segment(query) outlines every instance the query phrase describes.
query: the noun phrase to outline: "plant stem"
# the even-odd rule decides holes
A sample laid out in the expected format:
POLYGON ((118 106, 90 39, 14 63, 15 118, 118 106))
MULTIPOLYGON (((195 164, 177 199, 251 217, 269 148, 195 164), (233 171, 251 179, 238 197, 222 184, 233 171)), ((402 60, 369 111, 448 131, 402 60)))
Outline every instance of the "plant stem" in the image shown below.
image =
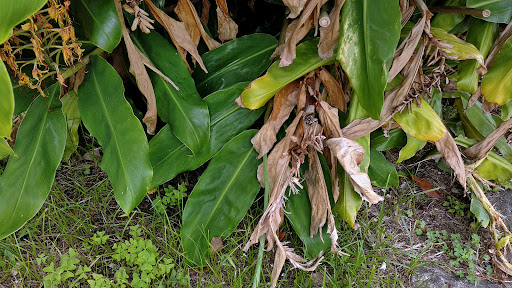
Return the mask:
MULTIPOLYGON (((263 235, 260 239, 258 255, 255 273, 254 275, 252 288, 256 288, 259 286, 262 264, 263 253, 263 249, 265 242, 265 235, 263 235)), ((267 155, 263 156, 264 181, 265 185, 264 200, 264 211, 265 211, 268 205, 270 188, 269 186, 269 182, 267 170, 267 155)))
POLYGON ((63 78, 66 79, 70 77, 83 68, 86 64, 90 63, 90 56, 93 55, 98 55, 103 54, 104 50, 100 48, 97 48, 94 50, 82 59, 82 61, 68 69, 62 73, 63 78))
POLYGON ((491 11, 487 9, 479 9, 466 7, 450 6, 446 6, 442 7, 433 7, 429 8, 430 11, 436 13, 445 13, 458 14, 469 15, 479 17, 483 17, 485 18, 490 16, 491 15, 491 11))

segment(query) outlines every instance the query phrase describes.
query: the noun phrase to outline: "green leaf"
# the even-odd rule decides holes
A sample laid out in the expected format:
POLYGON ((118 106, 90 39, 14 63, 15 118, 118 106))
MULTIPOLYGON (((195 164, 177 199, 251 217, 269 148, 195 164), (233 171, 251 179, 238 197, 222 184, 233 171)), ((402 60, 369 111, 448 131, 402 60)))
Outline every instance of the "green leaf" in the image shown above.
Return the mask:
MULTIPOLYGON (((487 22, 480 20, 474 19, 471 24, 466 39, 467 42, 475 45, 476 48, 481 52, 484 57, 486 57, 494 41, 498 26, 495 23, 487 22)), ((457 77, 457 89, 468 92, 472 94, 476 92, 480 76, 476 73, 476 69, 480 66, 476 60, 469 60, 460 62, 457 77)))
POLYGON ((113 187, 116 200, 126 213, 130 213, 140 202, 146 194, 152 178, 152 169, 149 157, 149 146, 142 125, 133 114, 130 106, 124 97, 124 87, 121 79, 115 70, 101 57, 93 56, 84 79, 78 90, 78 105, 80 114, 87 129, 98 141, 103 148, 104 155, 102 160, 101 167, 107 174, 113 187))
POLYGON ((189 259, 197 264, 204 263, 207 257, 210 242, 213 237, 229 236, 246 214, 260 189, 259 183, 256 177, 257 163, 257 154, 250 141, 257 131, 251 130, 242 133, 226 144, 218 154, 214 157, 194 188, 187 201, 183 214, 183 221, 181 231, 181 236, 184 253, 189 259))
POLYGON ((55 84, 49 88, 47 98, 38 97, 27 113, 20 126, 14 151, 16 156, 10 157, 3 174, 0 178, 0 221, 0 239, 4 238, 20 228, 39 211, 45 200, 53 183, 56 171, 64 151, 66 135, 66 123, 60 107, 60 84, 55 84))
POLYGON ((401 162, 411 158, 420 150, 425 146, 427 142, 417 139, 411 136, 407 135, 407 144, 401 149, 399 153, 399 157, 396 163, 401 163, 401 162))
POLYGON ((395 121, 399 124, 406 133, 420 140, 427 141, 436 141, 440 139, 446 131, 446 128, 437 114, 428 104, 427 102, 422 99, 421 108, 414 102, 410 110, 406 108, 401 113, 396 113, 393 117, 395 121))
POLYGON ((194 170, 202 165, 216 154, 227 142, 240 133, 248 128, 260 117, 264 110, 263 108, 254 111, 241 108, 234 102, 249 82, 243 82, 211 94, 204 99, 208 106, 211 114, 211 135, 210 140, 206 145, 204 149, 194 156, 189 149, 174 136, 168 124, 150 141, 150 156, 154 171, 153 181, 150 187, 155 187, 164 183, 172 179, 181 172, 190 171, 194 170))
POLYGON ((79 27, 84 29, 85 34, 92 43, 106 51, 112 52, 116 46, 120 43, 122 34, 121 24, 117 14, 114 1, 80 0, 72 0, 70 7, 76 21, 80 23, 79 27))
POLYGON ((74 151, 75 152, 77 150, 79 142, 78 130, 81 120, 80 113, 78 107, 78 99, 77 95, 74 91, 70 91, 65 97, 61 99, 63 105, 62 109, 67 122, 67 134, 66 145, 64 153, 63 160, 68 160, 74 151))
POLYGON ((473 59, 477 61, 480 65, 484 66, 484 57, 478 49, 472 44, 466 42, 460 39, 454 35, 449 33, 442 29, 433 27, 430 30, 433 35, 438 39, 448 45, 441 49, 445 50, 447 57, 452 60, 460 60, 473 59))
POLYGON ((11 132, 12 122, 12 117, 14 110, 14 98, 12 90, 11 82, 10 78, 3 61, 0 61, 0 124, 0 138, 5 137, 9 137, 11 132))
POLYGON ((481 91, 487 101, 493 103, 500 105, 504 105, 512 99, 512 38, 509 38, 505 43, 489 69, 487 74, 483 77, 481 85, 481 91))
POLYGON ((490 221, 490 218, 488 213, 473 192, 471 195, 471 199, 470 210, 475 216, 482 227, 487 227, 490 221))
POLYGON ((496 23, 507 23, 510 21, 512 14, 512 0, 467 0, 466 5, 468 7, 480 9, 487 9, 491 11, 491 15, 485 18, 481 17, 476 17, 483 20, 496 23))
POLYGON ((0 138, 0 160, 6 157, 14 154, 13 150, 11 148, 7 142, 6 139, 2 138, 0 138))
POLYGON ((333 209, 350 227, 354 228, 357 212, 361 207, 362 203, 362 199, 360 195, 355 191, 351 183, 350 184, 349 176, 343 171, 342 167, 338 163, 338 167, 340 194, 338 200, 333 208, 333 209))
POLYGON ((384 92, 388 78, 388 72, 400 35, 401 27, 400 23, 401 15, 398 1, 362 0, 345 2, 342 10, 339 45, 336 57, 347 74, 351 85, 360 100, 361 105, 373 119, 379 119, 384 99, 384 92))
POLYGON ((17 1, 2 1, 1 4, 0 15, 0 19, 2 19, 0 23, 0 44, 4 43, 12 35, 12 31, 13 27, 17 25, 23 21, 42 8, 46 4, 47 0, 19 0, 17 1))
POLYGON ((387 160, 382 153, 372 148, 370 151, 370 157, 371 161, 368 170, 368 175, 373 185, 377 186, 381 188, 398 187, 398 175, 396 170, 393 164, 387 161, 387 160))
POLYGON ((218 90, 224 89, 234 84, 247 81, 251 81, 262 74, 268 67, 271 62, 270 58, 277 45, 277 41, 273 36, 266 34, 251 34, 228 42, 217 48, 202 55, 201 57, 208 71, 208 73, 197 67, 192 75, 195 81, 198 92, 203 97, 218 90))
POLYGON ((324 60, 318 56, 318 38, 316 38, 305 42, 297 46, 296 54, 296 58, 293 63, 286 67, 278 67, 278 62, 273 63, 265 75, 253 81, 247 89, 242 93, 241 98, 244 105, 250 109, 257 109, 263 106, 279 91, 288 84, 315 69, 322 66, 334 63, 334 57, 329 58, 324 60))
MULTIPOLYGON (((466 16, 462 14, 448 13, 439 13, 432 19, 431 23, 431 27, 435 27, 440 28, 446 31, 449 31, 456 27, 466 16)), ((449 0, 444 3, 443 6, 465 6, 465 0, 449 0)))
POLYGON ((190 149, 194 155, 200 152, 210 139, 210 118, 207 105, 201 98, 196 90, 194 81, 190 75, 186 64, 181 58, 174 47, 161 36, 157 33, 145 34, 141 32, 132 33, 132 39, 135 44, 148 58, 153 64, 158 69, 169 78, 181 89, 178 91, 161 77, 152 71, 149 72, 154 89, 157 103, 158 114, 163 121, 169 124, 174 135, 190 149))
POLYGON ((386 137, 381 129, 375 131, 371 133, 370 140, 370 146, 378 151, 383 151, 388 150, 392 148, 401 147, 406 144, 406 135, 401 128, 397 128, 389 131, 388 133, 388 137, 386 137))

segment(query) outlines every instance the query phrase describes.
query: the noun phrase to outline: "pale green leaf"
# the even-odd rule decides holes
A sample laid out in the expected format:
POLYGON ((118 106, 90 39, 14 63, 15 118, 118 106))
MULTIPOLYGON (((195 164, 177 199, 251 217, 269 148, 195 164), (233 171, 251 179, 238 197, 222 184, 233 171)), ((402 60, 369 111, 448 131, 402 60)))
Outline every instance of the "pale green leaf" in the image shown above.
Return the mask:
POLYGON ((10 78, 3 61, 0 61, 0 138, 4 137, 7 138, 10 136, 12 124, 12 118, 14 110, 14 98, 10 78))
POLYGON ((473 59, 477 61, 480 65, 484 66, 484 58, 480 51, 472 44, 466 42, 460 39, 454 35, 447 32, 442 29, 433 27, 430 30, 432 34, 444 44, 446 45, 441 48, 446 52, 447 59, 456 60, 460 60, 473 59))
POLYGON ((446 128, 436 112, 430 107, 426 101, 422 100, 421 107, 420 107, 414 102, 411 107, 410 111, 406 108, 400 113, 396 113, 393 117, 395 121, 399 124, 406 133, 420 140, 427 141, 436 141, 440 139, 446 131, 446 128))
POLYGON ((487 74, 483 77, 481 85, 481 91, 487 101, 493 103, 500 105, 504 105, 512 99, 512 38, 509 38, 505 43, 494 61, 487 74))

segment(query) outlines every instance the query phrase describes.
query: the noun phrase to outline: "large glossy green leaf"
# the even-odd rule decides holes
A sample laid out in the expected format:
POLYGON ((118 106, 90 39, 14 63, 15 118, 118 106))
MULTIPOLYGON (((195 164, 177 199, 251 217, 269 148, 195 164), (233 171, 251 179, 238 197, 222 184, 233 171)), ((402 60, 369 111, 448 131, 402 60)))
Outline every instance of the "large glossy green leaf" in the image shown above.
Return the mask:
POLYGON ((480 51, 472 44, 464 41, 460 39, 454 35, 449 33, 442 29, 433 27, 430 30, 433 35, 438 39, 448 45, 442 48, 446 51, 447 57, 452 60, 460 60, 473 59, 477 61, 480 65, 484 66, 484 58, 480 51))
POLYGON ((360 100, 360 104, 369 114, 373 119, 379 119, 384 100, 384 92, 388 78, 388 72, 400 35, 401 27, 400 23, 401 15, 398 1, 362 0, 356 1, 346 1, 342 10, 340 33, 340 38, 336 57, 349 77, 350 84, 360 100))
POLYGON ((378 151, 383 151, 388 150, 392 148, 401 147, 406 144, 406 135, 402 129, 397 128, 389 131, 387 137, 380 128, 379 129, 371 133, 370 138, 370 146, 378 151))
POLYGON ((2 138, 0 138, 0 160, 10 155, 13 155, 14 153, 13 151, 7 142, 6 139, 2 138))
POLYGON ((3 61, 0 61, 0 124, 0 138, 5 137, 9 137, 11 131, 12 123, 12 117, 14 110, 14 98, 12 90, 11 82, 10 78, 3 61))
POLYGON ((43 204, 49 192, 55 177, 56 170, 61 160, 64 150, 66 138, 66 122, 61 110, 59 98, 60 94, 60 85, 56 84, 49 88, 47 98, 39 97, 28 111, 18 131, 16 144, 14 148, 15 156, 11 157, 8 162, 3 174, 0 178, 0 221, 0 239, 16 231, 37 213, 43 204))
POLYGON ((483 206, 482 204, 475 195, 475 193, 471 193, 471 199, 470 210, 475 216, 483 228, 487 227, 490 221, 490 217, 487 211, 483 206))
POLYGON ((80 23, 79 27, 83 28, 85 34, 93 44, 111 53, 120 42, 122 34, 121 24, 117 14, 114 1, 110 0, 105 1, 89 0, 72 0, 70 5, 74 19, 80 23))
POLYGON ((414 102, 410 110, 406 108, 400 113, 396 113, 393 117, 394 119, 402 128, 408 134, 420 140, 427 141, 436 141, 440 139, 446 131, 446 128, 434 110, 430 107, 426 101, 422 100, 421 107, 420 107, 414 102))
POLYGON ((194 155, 199 153, 209 141, 210 135, 210 119, 207 105, 201 98, 196 89, 194 81, 190 75, 186 64, 181 58, 174 47, 160 35, 156 33, 145 34, 141 32, 136 33, 132 33, 132 39, 135 44, 148 58, 154 65, 158 69, 175 83, 179 87, 179 91, 154 72, 149 72, 154 89, 157 103, 158 114, 163 121, 169 124, 174 135, 190 149, 194 155))
MULTIPOLYGON (((318 232, 314 237, 310 237, 311 216, 311 203, 308 196, 307 185, 304 181, 303 188, 299 188, 299 193, 295 194, 291 193, 286 202, 286 209, 287 213, 285 215, 292 225, 293 229, 304 245, 308 256, 313 258, 318 256, 320 252, 327 252, 331 246, 331 241, 330 236, 327 232, 327 224, 321 229, 322 235, 318 232)), ((326 183, 331 183, 330 173, 325 160, 321 154, 319 156, 322 166, 323 173, 326 183)), ((332 185, 327 185, 330 201, 332 202, 332 185)), ((301 166, 301 175, 304 175, 305 171, 308 167, 306 163, 301 166)))
POLYGON ((172 179, 178 174, 185 171, 191 171, 197 168, 213 157, 228 141, 249 127, 260 117, 263 112, 263 108, 256 110, 251 110, 240 108, 234 101, 247 86, 248 82, 243 82, 211 94, 204 99, 208 106, 211 114, 211 135, 210 140, 206 145, 204 149, 197 154, 193 156, 190 150, 174 136, 168 124, 150 141, 150 156, 154 171, 153 180, 151 186, 155 187, 164 183, 172 179))
POLYGON ((217 48, 202 55, 201 57, 209 73, 206 73, 198 67, 194 70, 193 77, 195 81, 198 92, 203 97, 218 90, 223 89, 240 82, 251 81, 262 74, 268 67, 271 61, 270 57, 277 46, 277 41, 273 36, 266 34, 251 34, 228 42, 217 48))
POLYGON ((226 237, 233 231, 246 214, 253 202, 260 188, 256 175, 257 167, 257 154, 250 141, 257 131, 251 130, 242 133, 226 144, 218 154, 214 157, 194 188, 188 199, 184 210, 181 231, 182 246, 186 256, 193 262, 197 264, 204 263, 209 250, 209 243, 213 237, 226 237))
POLYGON ((102 159, 101 168, 106 172, 113 187, 116 200, 120 206, 126 213, 130 213, 140 202, 146 194, 152 178, 152 169, 149 157, 149 146, 142 125, 134 115, 130 106, 124 97, 124 87, 121 79, 115 70, 101 57, 93 56, 84 79, 78 90, 78 103, 79 111, 85 126, 88 130, 98 141, 103 148, 104 155, 102 159))
POLYGON ((382 153, 374 149, 370 149, 370 164, 368 168, 368 175, 373 185, 383 188, 388 188, 392 186, 397 188, 399 183, 397 172, 393 164, 388 161, 387 160, 382 153))
POLYGON ((79 141, 78 129, 81 122, 81 119, 78 107, 78 96, 74 91, 70 91, 65 97, 61 99, 63 105, 62 109, 67 122, 67 134, 66 145, 63 160, 68 160, 72 153, 76 151, 78 147, 79 141))
MULTIPOLYGON (((494 23, 488 22, 482 20, 474 19, 471 24, 465 41, 474 45, 481 52, 484 57, 486 57, 493 43, 497 31, 498 25, 494 23)), ((476 69, 480 66, 476 60, 470 60, 460 62, 457 77, 457 86, 458 90, 466 91, 472 94, 476 92, 480 76, 476 73, 476 69)))
POLYGON ((427 142, 417 139, 411 136, 407 135, 407 144, 401 149, 399 153, 399 157, 396 163, 401 163, 401 162, 411 158, 420 150, 425 146, 427 142))
POLYGON ((15 1, 2 1, 0 9, 0 19, 2 19, 0 22, 0 44, 4 43, 12 34, 13 27, 20 23, 29 17, 43 7, 47 0, 19 0, 15 1))
POLYGON ((362 199, 360 195, 355 191, 350 181, 349 177, 343 170, 338 163, 340 194, 338 200, 333 208, 333 209, 350 227, 354 227, 357 214, 357 212, 360 208, 362 204, 362 199))
POLYGON ((284 67, 279 67, 277 62, 273 63, 265 75, 252 82, 249 87, 242 93, 241 98, 244 105, 250 109, 257 109, 263 106, 279 91, 288 84, 309 72, 321 66, 330 64, 334 62, 334 57, 329 58, 324 60, 318 56, 318 38, 314 38, 297 46, 296 57, 291 65, 284 67))
POLYGON ((507 23, 510 21, 512 14, 512 0, 467 0, 466 5, 468 7, 480 9, 487 9, 491 11, 491 16, 484 18, 480 18, 483 20, 496 23, 507 23))
POLYGON ((499 105, 503 105, 512 100, 512 38, 509 38, 503 46, 489 70, 487 74, 483 77, 481 85, 481 91, 485 98, 488 102, 495 103, 499 105))

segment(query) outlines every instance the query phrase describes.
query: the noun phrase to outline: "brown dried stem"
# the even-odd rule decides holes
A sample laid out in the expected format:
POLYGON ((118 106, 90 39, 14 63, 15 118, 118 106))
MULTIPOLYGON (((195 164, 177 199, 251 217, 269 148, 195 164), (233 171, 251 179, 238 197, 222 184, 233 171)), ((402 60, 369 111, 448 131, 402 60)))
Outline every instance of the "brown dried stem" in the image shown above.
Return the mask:
POLYGON ((491 11, 486 9, 481 9, 465 7, 451 6, 444 6, 440 7, 431 7, 428 9, 432 12, 437 13, 443 13, 458 14, 469 15, 479 17, 483 17, 485 18, 490 16, 491 15, 491 11))

